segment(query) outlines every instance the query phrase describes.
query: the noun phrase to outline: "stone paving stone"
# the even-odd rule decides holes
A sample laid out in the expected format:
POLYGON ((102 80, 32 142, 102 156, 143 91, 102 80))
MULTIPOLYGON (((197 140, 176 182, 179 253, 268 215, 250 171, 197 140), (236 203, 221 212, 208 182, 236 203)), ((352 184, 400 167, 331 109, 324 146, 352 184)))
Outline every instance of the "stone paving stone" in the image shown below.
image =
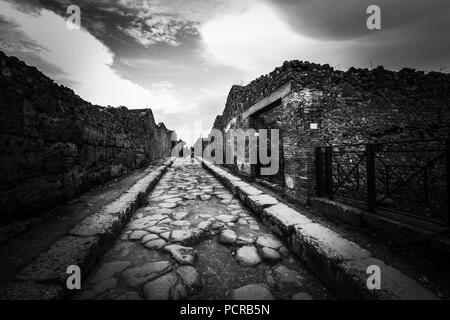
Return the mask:
POLYGON ((172 231, 168 230, 170 231, 160 233, 159 236, 163 239, 167 241, 169 241, 171 238, 172 231))
POLYGON ((281 260, 281 256, 278 251, 275 250, 271 248, 265 247, 264 247, 259 250, 260 255, 262 259, 271 263, 275 263, 281 260))
POLYGON ((101 267, 95 274, 91 280, 94 283, 108 278, 113 277, 119 274, 131 264, 129 261, 115 261, 102 265, 101 267))
POLYGON ((255 242, 256 237, 247 235, 242 235, 244 236, 238 236, 237 242, 235 242, 239 245, 244 245, 251 244, 255 242))
POLYGON ((296 271, 285 266, 281 265, 272 269, 269 273, 267 277, 267 281, 270 287, 282 292, 285 294, 289 295, 299 291, 303 286, 304 278, 296 271))
POLYGON ((167 226, 154 226, 149 228, 148 227, 147 231, 156 234, 161 234, 165 232, 171 231, 171 229, 167 226))
POLYGON ((172 220, 169 218, 165 218, 167 219, 164 219, 158 222, 157 225, 161 225, 168 224, 172 223, 172 220))
POLYGON ((194 265, 196 258, 196 253, 194 249, 192 248, 174 244, 175 245, 169 245, 164 248, 164 250, 168 251, 173 257, 177 262, 183 265, 194 265))
POLYGON ((192 224, 189 221, 185 220, 177 220, 179 221, 174 221, 172 224, 177 227, 186 228, 187 228, 192 224))
POLYGON ((166 199, 165 202, 168 203, 175 203, 179 202, 183 200, 182 198, 169 198, 171 199, 166 199))
POLYGON ((190 293, 196 293, 201 288, 202 284, 201 278, 199 273, 198 272, 194 267, 190 266, 182 266, 176 270, 176 272, 187 289, 190 293))
POLYGON ((264 235, 266 236, 259 236, 256 240, 255 244, 260 247, 266 247, 271 248, 277 250, 283 245, 280 241, 269 235, 264 235))
POLYGON ((129 235, 129 240, 141 240, 144 236, 148 235, 148 233, 147 231, 137 230, 139 231, 135 231, 129 235))
POLYGON ((150 227, 154 225, 160 220, 167 217, 167 216, 156 215, 159 217, 157 218, 162 217, 159 219, 155 219, 155 217, 150 216, 144 217, 140 219, 134 220, 129 223, 127 227, 129 229, 145 229, 150 227))
POLYGON ((216 221, 217 220, 224 223, 234 222, 238 220, 238 217, 231 215, 220 215, 216 217, 216 221))
POLYGON ((127 292, 122 294, 115 298, 113 299, 116 300, 143 300, 141 296, 136 292, 130 291, 132 292, 127 292))
POLYGON ((212 224, 212 222, 210 221, 203 221, 198 224, 198 228, 204 230, 209 230, 211 228, 212 224))
POLYGON ((103 280, 96 283, 91 287, 80 295, 79 299, 86 300, 94 299, 95 298, 101 294, 108 290, 114 289, 117 285, 117 279, 113 278, 109 278, 103 280))
POLYGON ((146 243, 152 240, 160 239, 159 238, 159 236, 155 234, 148 234, 141 239, 141 243, 145 244, 146 243))
POLYGON ((291 299, 294 300, 314 300, 312 296, 309 294, 305 292, 300 292, 298 293, 294 295, 293 295, 291 299))
POLYGON ((152 240, 145 243, 144 246, 148 249, 157 249, 157 250, 161 249, 166 245, 166 241, 162 239, 159 238, 159 239, 152 240))
POLYGON ((273 296, 269 289, 265 285, 259 284, 251 284, 239 288, 234 290, 231 295, 231 300, 274 300, 273 296))
POLYGON ((183 242, 183 243, 192 241, 193 235, 193 233, 189 231, 181 230, 173 230, 171 234, 170 240, 174 242, 183 242))
POLYGON ((177 207, 177 204, 176 203, 162 202, 164 203, 160 203, 159 206, 163 208, 169 208, 169 209, 177 207))
POLYGON ((173 287, 177 284, 178 280, 174 273, 169 273, 148 283, 144 285, 143 289, 143 293, 146 300, 169 300, 171 297, 171 292, 173 287))
POLYGON ((186 212, 177 212, 172 215, 173 219, 178 220, 182 220, 188 216, 190 214, 186 212))
POLYGON ((133 288, 137 287, 168 272, 172 269, 170 262, 166 261, 158 261, 154 262, 150 262, 140 267, 136 267, 128 269, 122 273, 121 280, 125 282, 129 286, 133 288))
POLYGON ((228 229, 221 231, 219 238, 219 242, 225 244, 233 244, 235 243, 237 239, 237 235, 236 234, 233 230, 228 229))
POLYGON ((244 266, 254 266, 260 263, 261 259, 258 254, 257 250, 255 246, 244 246, 237 250, 235 258, 238 263, 244 266))

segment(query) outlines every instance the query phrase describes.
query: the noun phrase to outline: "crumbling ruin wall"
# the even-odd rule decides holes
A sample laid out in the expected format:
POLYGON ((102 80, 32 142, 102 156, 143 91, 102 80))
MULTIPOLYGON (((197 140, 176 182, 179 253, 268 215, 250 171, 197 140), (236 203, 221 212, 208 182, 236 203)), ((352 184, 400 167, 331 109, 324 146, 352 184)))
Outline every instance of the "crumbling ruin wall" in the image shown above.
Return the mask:
POLYGON ((57 84, 33 67, 26 66, 23 62, 0 52, 0 221, 17 217, 21 213, 31 213, 40 208, 74 197, 83 191, 104 181, 148 164, 153 160, 170 156, 171 140, 172 132, 161 123, 156 125, 151 109, 129 110, 124 107, 117 108, 96 106, 84 101, 71 90, 57 84))
MULTIPOLYGON (((410 69, 403 69, 398 72, 389 71, 379 67, 372 70, 351 68, 346 72, 333 69, 329 66, 299 61, 290 61, 277 68, 272 72, 253 81, 246 86, 233 86, 229 94, 223 114, 217 117, 213 127, 217 129, 224 130, 232 120, 236 119, 236 128, 247 128, 252 127, 251 119, 243 117, 244 112, 290 82, 291 90, 281 100, 281 104, 275 104, 271 113, 277 115, 270 127, 280 129, 283 143, 285 183, 283 187, 283 193, 305 203, 315 192, 315 166, 314 147, 333 144, 389 142, 416 139, 448 138, 450 130, 450 75, 436 72, 423 73, 410 69)), ((249 166, 236 166, 231 164, 230 168, 242 175, 252 176, 249 166)))

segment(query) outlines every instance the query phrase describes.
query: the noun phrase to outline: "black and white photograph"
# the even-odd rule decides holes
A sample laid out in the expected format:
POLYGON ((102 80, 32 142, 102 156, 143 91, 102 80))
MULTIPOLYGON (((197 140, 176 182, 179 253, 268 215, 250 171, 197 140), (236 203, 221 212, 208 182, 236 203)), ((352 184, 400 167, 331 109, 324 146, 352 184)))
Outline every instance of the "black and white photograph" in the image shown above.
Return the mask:
POLYGON ((418 300, 450 300, 450 0, 0 0, 0 300, 63 300, 73 308, 83 301, 94 301, 140 300, 144 306, 166 309, 169 318, 185 319, 279 316, 280 308, 297 309, 317 301, 418 300), (159 305, 155 300, 176 300, 173 305, 159 305), (284 307, 275 307, 282 299, 284 307))

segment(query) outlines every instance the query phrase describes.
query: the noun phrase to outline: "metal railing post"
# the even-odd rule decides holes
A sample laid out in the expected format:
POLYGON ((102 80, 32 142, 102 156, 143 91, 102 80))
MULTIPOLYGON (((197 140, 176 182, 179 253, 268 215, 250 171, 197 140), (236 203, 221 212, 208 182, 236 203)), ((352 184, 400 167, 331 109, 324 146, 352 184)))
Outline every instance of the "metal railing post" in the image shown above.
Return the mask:
POLYGON ((367 210, 373 213, 376 202, 376 193, 375 170, 375 144, 366 144, 366 162, 367 184, 367 210))
POLYGON ((327 146, 326 148, 325 146, 325 171, 326 189, 326 193, 329 199, 332 200, 333 198, 333 188, 332 167, 332 148, 331 146, 327 146))
POLYGON ((445 151, 446 171, 446 197, 447 197, 446 201, 447 207, 447 225, 450 229, 450 139, 446 139, 445 144, 445 151))
POLYGON ((316 179, 317 187, 316 191, 318 197, 322 196, 323 192, 323 167, 322 148, 320 147, 316 147, 315 149, 316 169, 316 179))

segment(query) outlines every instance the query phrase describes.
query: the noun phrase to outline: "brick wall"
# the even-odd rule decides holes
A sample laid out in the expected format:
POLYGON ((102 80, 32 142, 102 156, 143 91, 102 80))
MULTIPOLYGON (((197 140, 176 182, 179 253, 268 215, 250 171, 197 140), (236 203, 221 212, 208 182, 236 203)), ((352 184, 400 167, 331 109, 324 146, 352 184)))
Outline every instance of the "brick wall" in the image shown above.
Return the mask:
MULTIPOLYGON (((223 113, 216 118, 213 128, 223 130, 232 119, 236 117, 236 128, 248 128, 248 119, 242 119, 242 113, 287 83, 291 82, 291 92, 282 97, 279 109, 271 112, 278 118, 270 125, 279 127, 283 138, 284 170, 286 182, 283 190, 284 194, 302 202, 307 202, 308 198, 315 194, 315 169, 314 146, 333 144, 401 141, 413 139, 448 138, 450 130, 450 75, 436 72, 426 73, 409 69, 403 69, 398 72, 385 70, 381 67, 372 70, 351 68, 346 72, 335 70, 327 65, 321 65, 299 61, 289 61, 272 72, 253 81, 246 86, 232 86, 223 113), (311 124, 317 124, 317 129, 311 129, 311 124)), ((231 166, 239 174, 249 174, 240 171, 238 167, 231 166)))
POLYGON ((71 90, 55 83, 33 67, 29 67, 15 57, 8 57, 0 51, 0 220, 8 220, 22 213, 31 213, 40 208, 72 198, 81 192, 104 181, 148 164, 153 160, 170 156, 171 138, 172 132, 161 123, 156 125, 151 109, 129 110, 124 107, 116 108, 95 106, 81 99, 71 90))

